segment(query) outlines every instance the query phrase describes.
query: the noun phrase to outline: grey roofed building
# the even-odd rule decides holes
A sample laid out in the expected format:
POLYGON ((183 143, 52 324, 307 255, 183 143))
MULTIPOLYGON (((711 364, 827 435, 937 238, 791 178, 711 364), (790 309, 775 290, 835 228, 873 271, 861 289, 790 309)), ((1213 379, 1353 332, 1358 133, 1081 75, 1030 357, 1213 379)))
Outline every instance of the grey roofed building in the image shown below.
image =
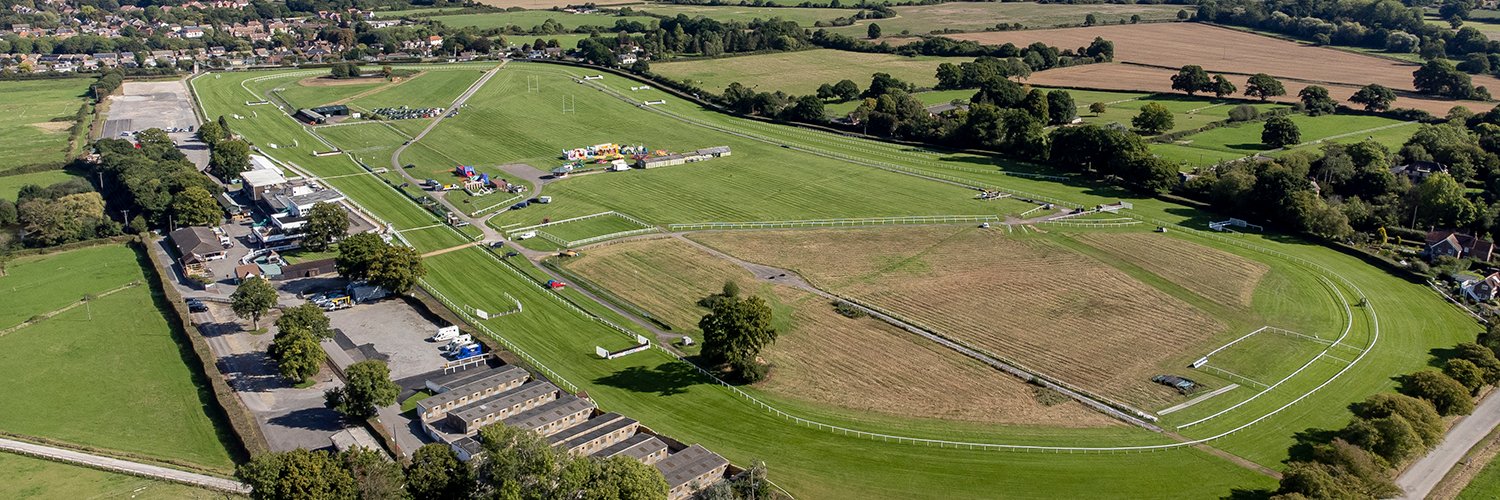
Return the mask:
POLYGON ((463 432, 473 432, 490 423, 510 417, 542 404, 556 400, 561 392, 559 388, 549 382, 537 380, 503 392, 499 392, 476 400, 472 400, 466 405, 450 411, 447 418, 454 428, 463 432))
POLYGON ((213 260, 223 259, 225 255, 225 250, 217 235, 208 228, 200 226, 180 228, 168 234, 179 253, 180 261, 185 265, 194 265, 213 260))
POLYGON ((540 433, 544 436, 549 436, 559 430, 568 428, 584 420, 595 407, 592 401, 570 395, 566 395, 558 399, 509 418, 502 421, 505 425, 522 428, 540 433))
POLYGON ((706 148, 697 150, 697 154, 701 155, 717 157, 722 156, 731 156, 731 150, 729 146, 716 146, 714 147, 706 148))
POLYGON ((530 378, 530 374, 519 366, 509 365, 502 368, 492 370, 473 380, 461 378, 454 381, 463 385, 444 385, 438 387, 449 387, 445 392, 423 399, 418 404, 418 409, 424 420, 430 421, 441 416, 444 412, 467 404, 472 400, 515 387, 530 378))
POLYGON ((642 462, 651 465, 667 455, 668 446, 654 435, 643 433, 637 433, 596 452, 592 455, 601 458, 607 458, 618 455, 622 455, 642 462))
POLYGON ((549 444, 568 452, 583 455, 588 455, 634 435, 639 427, 639 422, 615 413, 608 413, 596 417, 578 425, 560 432, 548 438, 549 444))
POLYGON ((344 200, 345 196, 336 189, 322 189, 308 193, 291 195, 280 193, 266 193, 263 202, 269 212, 287 212, 298 216, 303 211, 308 210, 317 203, 334 203, 344 200))
POLYGON ((669 486, 669 498, 675 500, 689 497, 697 492, 695 487, 702 488, 709 486, 721 479, 729 464, 727 459, 696 444, 662 459, 653 465, 661 471, 669 486))

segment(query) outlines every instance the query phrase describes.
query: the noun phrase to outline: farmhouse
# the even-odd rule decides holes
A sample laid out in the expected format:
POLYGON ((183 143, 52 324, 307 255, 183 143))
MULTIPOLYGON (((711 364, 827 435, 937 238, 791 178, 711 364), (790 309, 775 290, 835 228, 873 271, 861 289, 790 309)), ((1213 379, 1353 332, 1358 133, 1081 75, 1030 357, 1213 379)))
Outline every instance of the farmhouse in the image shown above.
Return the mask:
POLYGON ((1449 230, 1427 232, 1424 253, 1430 259, 1446 256, 1458 258, 1467 258, 1479 261, 1487 262, 1491 260, 1495 249, 1493 243, 1478 237, 1449 230))
POLYGON ((1435 162, 1418 160, 1402 165, 1391 167, 1390 170, 1393 175, 1399 177, 1405 177, 1414 184, 1421 182, 1434 173, 1447 173, 1448 169, 1445 165, 1435 162))
POLYGON ((217 235, 210 228, 198 226, 179 229, 168 234, 177 249, 179 256, 179 262, 185 270, 194 271, 201 271, 207 262, 226 258, 226 248, 217 235))

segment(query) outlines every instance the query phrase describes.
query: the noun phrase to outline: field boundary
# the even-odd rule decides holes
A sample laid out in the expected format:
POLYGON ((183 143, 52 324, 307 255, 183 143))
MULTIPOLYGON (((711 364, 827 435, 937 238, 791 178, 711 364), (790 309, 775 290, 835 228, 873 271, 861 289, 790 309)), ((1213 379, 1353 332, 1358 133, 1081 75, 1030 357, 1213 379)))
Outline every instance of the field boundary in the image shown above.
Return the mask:
POLYGON ((673 232, 707 230, 762 229, 817 227, 856 227, 890 225, 943 224, 981 222, 1001 222, 1001 217, 993 215, 939 215, 937 216, 907 216, 860 218, 823 219, 784 221, 715 222, 669 224, 668 229, 673 232))

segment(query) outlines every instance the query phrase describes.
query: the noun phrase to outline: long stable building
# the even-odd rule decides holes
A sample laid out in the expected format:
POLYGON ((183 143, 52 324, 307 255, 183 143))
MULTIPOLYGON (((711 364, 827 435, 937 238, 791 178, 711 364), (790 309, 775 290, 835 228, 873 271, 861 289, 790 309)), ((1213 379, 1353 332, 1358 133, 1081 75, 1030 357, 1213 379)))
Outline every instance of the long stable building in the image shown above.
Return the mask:
POLYGON ((438 394, 419 401, 417 408, 423 428, 432 438, 449 445, 466 461, 483 453, 478 434, 483 427, 497 423, 538 432, 555 449, 579 456, 609 457, 623 455, 657 467, 667 480, 670 499, 675 500, 687 498, 723 479, 731 470, 727 459, 698 445, 687 446, 653 432, 635 420, 616 413, 602 413, 592 400, 567 393, 548 381, 532 379, 531 374, 520 367, 509 365, 500 368, 461 372, 427 380, 426 387, 438 394))

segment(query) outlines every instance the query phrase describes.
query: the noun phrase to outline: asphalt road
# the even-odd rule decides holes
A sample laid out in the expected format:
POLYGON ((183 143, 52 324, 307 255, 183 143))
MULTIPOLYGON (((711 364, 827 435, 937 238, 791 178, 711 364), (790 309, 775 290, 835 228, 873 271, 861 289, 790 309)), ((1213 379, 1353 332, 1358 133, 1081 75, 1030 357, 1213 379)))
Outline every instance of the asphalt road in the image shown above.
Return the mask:
POLYGON ((227 479, 157 466, 79 452, 71 450, 0 438, 0 449, 24 455, 38 457, 162 480, 186 484, 248 496, 250 489, 246 484, 227 479))
POLYGON ((1397 479, 1397 484, 1404 492, 1400 498, 1404 500, 1423 500, 1453 467, 1458 464, 1471 449, 1500 423, 1500 398, 1493 394, 1481 402, 1472 414, 1464 418, 1451 428, 1442 443, 1430 453, 1405 470, 1397 479))

